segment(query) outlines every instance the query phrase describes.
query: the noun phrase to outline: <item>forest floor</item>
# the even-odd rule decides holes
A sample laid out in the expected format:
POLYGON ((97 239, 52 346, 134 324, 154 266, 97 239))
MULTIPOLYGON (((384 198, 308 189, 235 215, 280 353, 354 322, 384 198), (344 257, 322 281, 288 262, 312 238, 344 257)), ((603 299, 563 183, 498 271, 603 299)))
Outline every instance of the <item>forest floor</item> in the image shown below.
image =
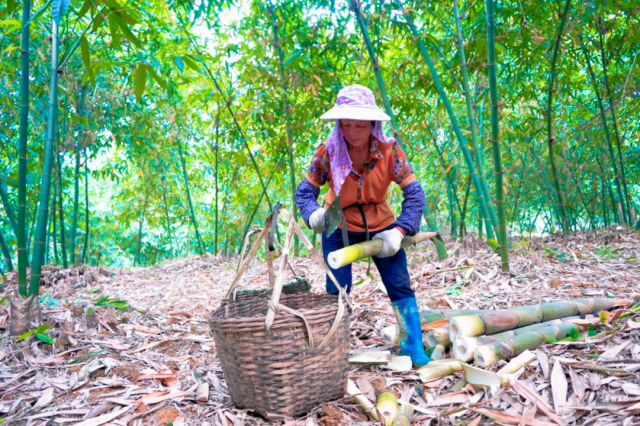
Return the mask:
MULTIPOLYGON (((98 268, 47 268, 40 298, 44 321, 52 327, 44 332, 56 341, 53 346, 32 337, 19 342, 9 338, 8 300, 2 297, 15 290, 15 274, 6 277, 0 298, 0 414, 7 424, 44 425, 249 425, 269 423, 249 412, 233 407, 206 317, 218 306, 234 276, 238 260, 207 256, 170 261, 153 267, 106 271, 98 268), (87 329, 83 308, 97 305, 98 329, 87 329)), ((598 335, 574 341, 544 345, 519 378, 538 398, 533 402, 513 389, 502 389, 493 395, 481 393, 469 385, 455 392, 450 389, 462 379, 462 373, 422 384, 415 373, 398 373, 375 366, 352 366, 350 375, 371 398, 374 389, 389 388, 418 407, 414 424, 434 425, 463 424, 548 424, 547 409, 560 415, 563 423, 586 425, 640 425, 640 314, 634 313, 617 322, 595 325, 598 335), (554 407, 554 394, 562 396, 565 386, 564 408, 554 407), (425 388, 424 399, 414 391, 415 382, 425 388)), ((428 244, 408 250, 410 272, 421 309, 474 308, 502 308, 583 297, 619 297, 640 299, 640 233, 612 229, 560 238, 526 239, 514 242, 510 275, 499 272, 500 257, 471 236, 463 243, 449 242, 449 259, 436 261, 434 248, 428 244)), ((354 282, 362 281, 352 292, 355 309, 351 319, 351 350, 356 351, 384 348, 379 330, 396 322, 374 267, 372 280, 366 276, 366 261, 354 266, 354 282)), ((380 424, 368 421, 349 396, 317 408, 303 419, 285 421, 286 425, 380 424)), ((294 259, 294 264, 312 283, 312 292, 324 292, 324 273, 310 258, 294 259)), ((243 288, 267 288, 266 266, 254 260, 241 282, 243 288)))

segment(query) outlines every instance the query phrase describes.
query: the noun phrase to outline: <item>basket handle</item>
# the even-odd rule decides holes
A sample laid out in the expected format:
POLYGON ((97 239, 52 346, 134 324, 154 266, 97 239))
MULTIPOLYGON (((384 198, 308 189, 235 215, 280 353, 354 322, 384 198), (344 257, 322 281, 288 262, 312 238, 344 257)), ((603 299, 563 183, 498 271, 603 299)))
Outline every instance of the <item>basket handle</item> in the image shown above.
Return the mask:
POLYGON ((270 331, 277 312, 280 310, 284 310, 302 318, 306 326, 309 339, 309 346, 312 351, 314 348, 314 344, 312 332, 304 316, 300 313, 283 305, 279 302, 282 290, 284 279, 284 271, 287 261, 292 243, 294 233, 298 236, 305 246, 322 266, 335 284, 339 291, 338 306, 336 317, 329 331, 317 349, 323 348, 335 333, 344 315, 343 297, 352 307, 345 290, 339 283, 331 271, 317 251, 300 228, 289 211, 282 208, 279 213, 289 221, 285 242, 282 250, 276 282, 273 291, 271 300, 268 306, 265 322, 266 330, 270 331))

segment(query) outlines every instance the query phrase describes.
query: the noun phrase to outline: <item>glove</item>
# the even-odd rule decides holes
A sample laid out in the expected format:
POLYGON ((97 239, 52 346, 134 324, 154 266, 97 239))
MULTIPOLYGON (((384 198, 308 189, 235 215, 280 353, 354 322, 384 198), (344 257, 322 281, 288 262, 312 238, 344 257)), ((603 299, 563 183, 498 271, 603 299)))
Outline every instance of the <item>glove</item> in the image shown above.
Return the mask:
POLYGON ((398 252, 401 247, 401 242, 404 237, 401 231, 397 228, 393 228, 379 233, 374 236, 373 240, 377 239, 381 239, 383 242, 383 246, 381 251, 378 255, 379 258, 389 257, 394 255, 398 252))
POLYGON ((326 210, 323 208, 319 208, 313 212, 309 218, 309 227, 317 233, 322 233, 325 229, 325 216, 326 210))

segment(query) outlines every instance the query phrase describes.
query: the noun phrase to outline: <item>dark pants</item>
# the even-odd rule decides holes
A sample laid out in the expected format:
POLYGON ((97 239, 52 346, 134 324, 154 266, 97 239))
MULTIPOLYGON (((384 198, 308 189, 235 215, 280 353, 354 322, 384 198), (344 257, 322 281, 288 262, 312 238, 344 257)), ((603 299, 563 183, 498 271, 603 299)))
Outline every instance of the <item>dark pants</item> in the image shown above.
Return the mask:
MULTIPOLYGON (((394 256, 382 258, 375 256, 372 258, 381 276, 382 281, 385 286, 389 297, 392 302, 402 299, 416 297, 410 285, 410 279, 407 267, 406 255, 404 250, 400 249, 394 256)), ((322 246, 324 259, 327 264, 328 254, 344 247, 344 245, 340 228, 338 228, 328 237, 322 232, 322 246)), ((350 292, 352 283, 352 270, 350 264, 338 269, 330 268, 338 282, 350 292)), ((363 242, 365 241, 365 232, 348 232, 349 240, 350 245, 363 242)), ((338 294, 338 290, 332 280, 327 276, 326 288, 328 294, 338 294)), ((387 229, 391 229, 395 226, 392 225, 387 228, 379 231, 370 232, 370 238, 387 229)))

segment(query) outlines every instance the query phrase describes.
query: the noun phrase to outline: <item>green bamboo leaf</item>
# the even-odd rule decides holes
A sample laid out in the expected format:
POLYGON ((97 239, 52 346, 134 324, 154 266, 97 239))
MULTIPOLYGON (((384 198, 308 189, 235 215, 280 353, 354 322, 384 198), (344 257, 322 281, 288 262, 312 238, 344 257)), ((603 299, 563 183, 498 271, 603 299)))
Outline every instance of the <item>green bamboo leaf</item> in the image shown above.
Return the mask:
POLYGON ((134 35, 125 21, 116 15, 112 15, 114 20, 118 25, 129 42, 130 42, 139 49, 142 49, 142 44, 138 37, 134 35))
POLYGON ((86 69, 89 70, 91 69, 91 65, 90 50, 88 42, 85 36, 82 36, 81 41, 81 53, 82 59, 86 69))
POLYGON ((597 332, 595 328, 592 324, 589 324, 588 331, 588 335, 589 337, 593 337, 593 336, 597 335, 597 332))
POLYGON ((169 89, 166 83, 156 72, 154 68, 148 65, 146 65, 147 70, 153 79, 164 89, 168 91, 169 89))
POLYGON ((83 5, 78 13, 78 17, 81 18, 92 8, 93 4, 92 0, 85 0, 84 4, 83 5))
POLYGON ((55 342, 51 337, 46 334, 40 333, 36 333, 36 338, 41 341, 45 343, 51 344, 51 345, 55 344, 55 342))
POLYGON ((53 0, 52 7, 52 19, 55 23, 59 25, 62 17, 66 12, 68 8, 70 0, 53 0))
POLYGON ((119 26, 116 20, 113 15, 109 15, 108 18, 109 27, 111 35, 111 42, 108 46, 112 48, 119 47, 120 45, 120 37, 118 33, 118 30, 119 26))
POLYGON ((26 339, 30 337, 33 333, 33 332, 34 331, 30 330, 21 335, 15 340, 18 341, 18 342, 26 339))
POLYGON ((176 65, 181 72, 185 72, 184 71, 185 64, 181 57, 177 56, 174 56, 173 58, 176 65))
POLYGON ((137 68, 135 74, 135 92, 136 98, 138 102, 142 102, 141 98, 145 91, 146 85, 146 77, 147 71, 146 73, 147 68, 146 64, 140 64, 137 68))
POLYGON ((297 59, 302 55, 304 51, 300 49, 299 49, 288 58, 284 61, 283 66, 286 67, 296 60, 297 59))

